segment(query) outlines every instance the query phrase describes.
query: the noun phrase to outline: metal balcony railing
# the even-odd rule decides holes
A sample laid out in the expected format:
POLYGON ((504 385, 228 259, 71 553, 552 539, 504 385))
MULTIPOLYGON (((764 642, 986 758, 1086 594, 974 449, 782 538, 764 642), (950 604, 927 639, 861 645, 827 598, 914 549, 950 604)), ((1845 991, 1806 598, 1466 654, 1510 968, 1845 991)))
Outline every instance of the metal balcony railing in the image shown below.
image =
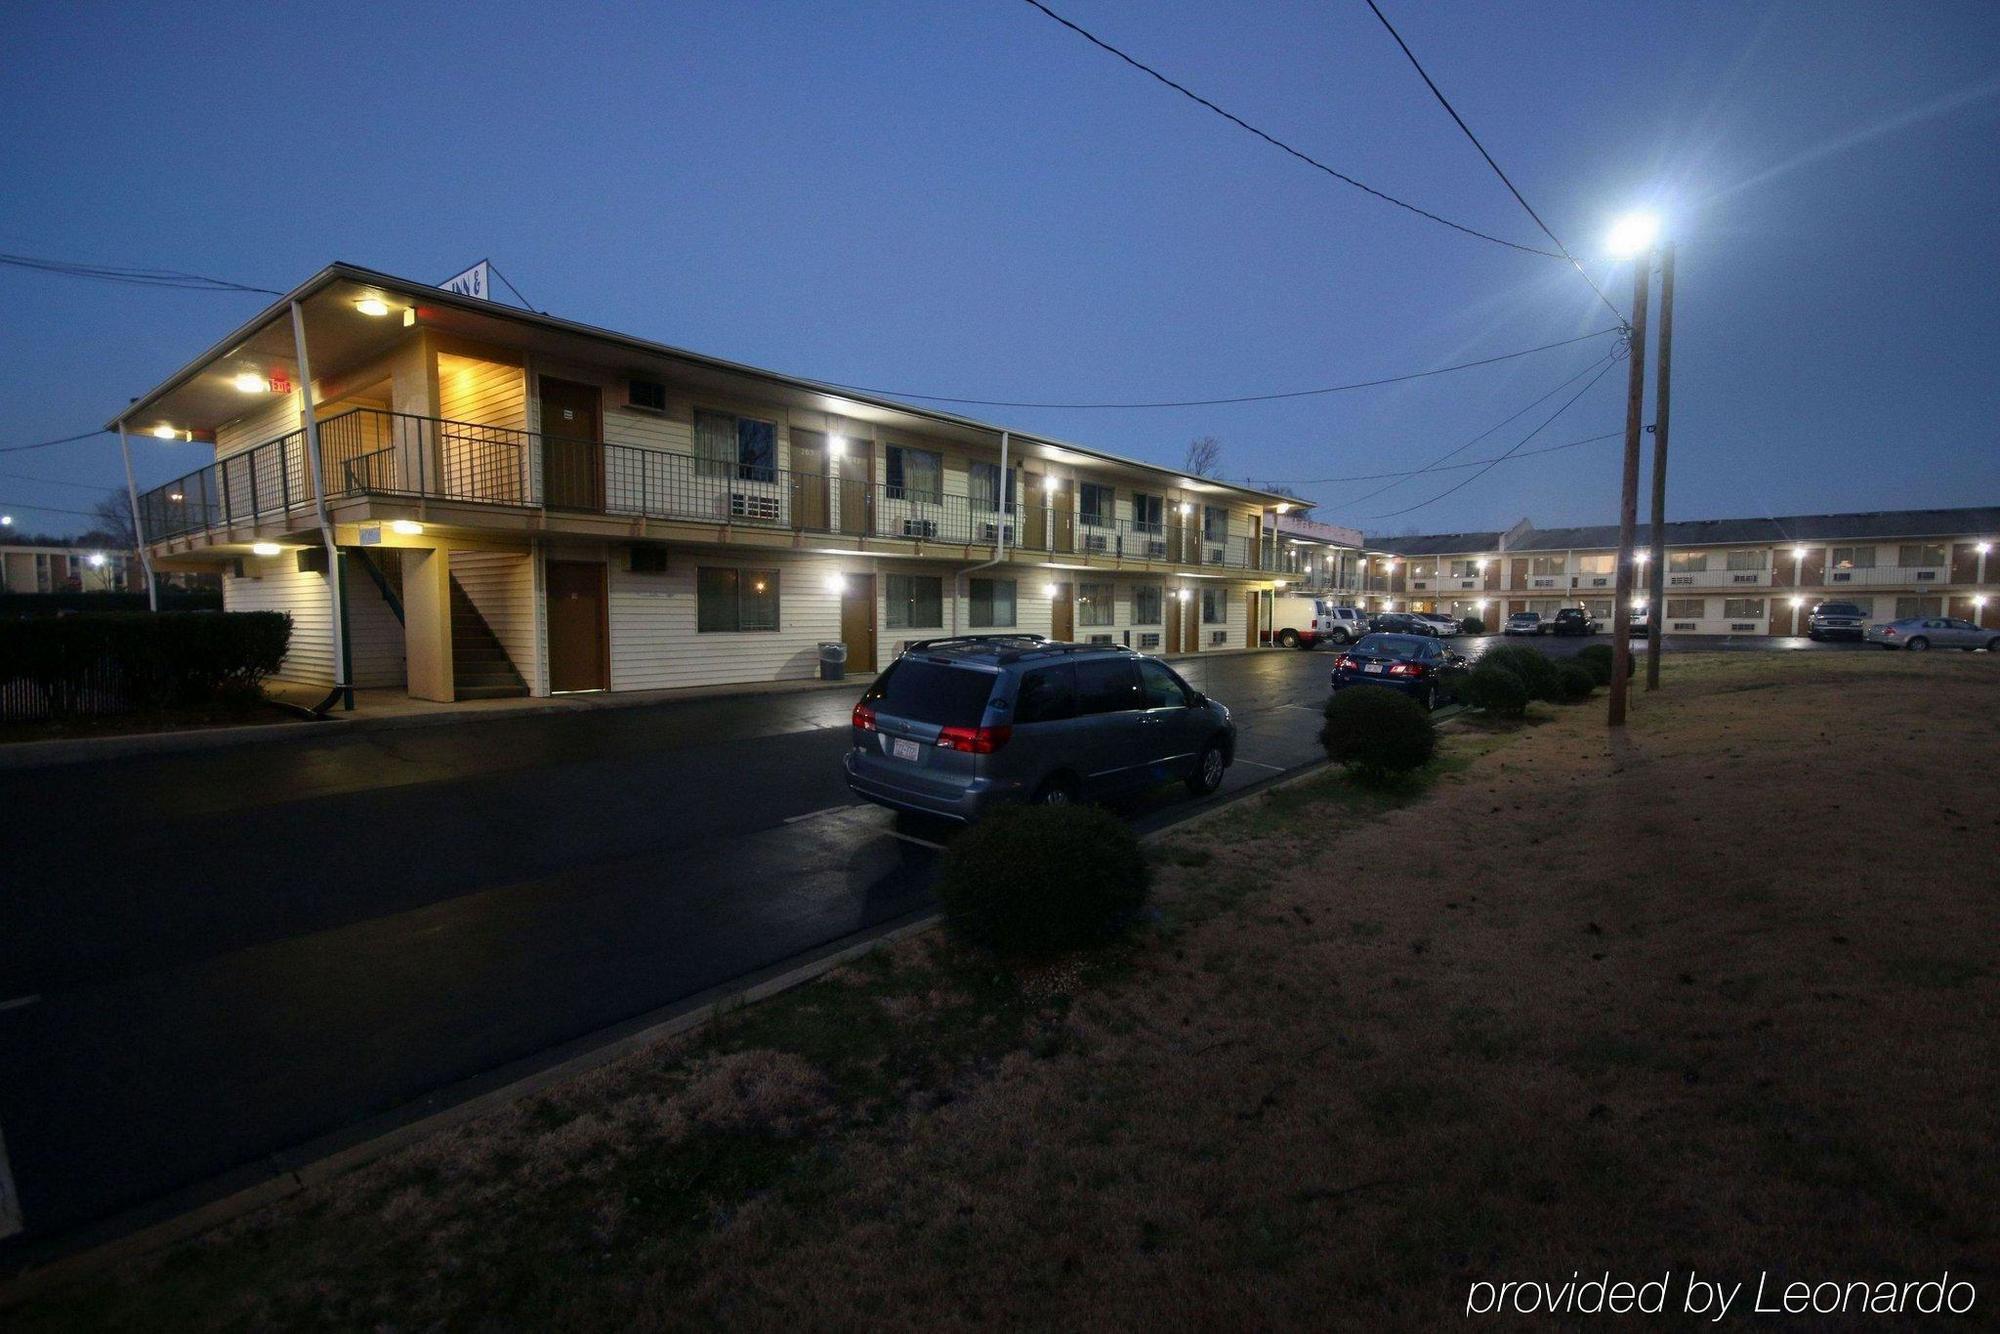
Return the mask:
MULTIPOLYGON (((920 486, 874 483, 861 476, 787 470, 759 462, 708 459, 668 451, 564 438, 512 428, 356 408, 319 423, 328 497, 387 496, 734 525, 966 546, 991 546, 1005 534, 1008 547, 1042 552, 1248 569, 1267 568, 1270 554, 1253 531, 1229 531, 1190 522, 1148 523, 1017 502, 1003 514, 995 496, 971 497, 920 486)), ((228 457, 141 496, 141 515, 149 541, 281 518, 314 502, 302 430, 228 457)))

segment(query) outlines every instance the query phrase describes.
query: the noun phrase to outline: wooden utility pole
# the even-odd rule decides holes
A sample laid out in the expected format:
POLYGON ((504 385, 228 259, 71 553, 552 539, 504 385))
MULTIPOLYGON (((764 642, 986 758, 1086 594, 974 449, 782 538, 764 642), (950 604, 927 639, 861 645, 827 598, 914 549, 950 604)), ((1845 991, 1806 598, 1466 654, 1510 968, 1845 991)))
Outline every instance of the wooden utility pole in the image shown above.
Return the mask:
POLYGON ((1631 330, 1628 342, 1628 414, 1622 476, 1619 549, 1616 564, 1613 621, 1613 670, 1609 689, 1608 726, 1622 727, 1626 720, 1630 662, 1629 632, 1641 441, 1648 297, 1652 251, 1649 246, 1634 256, 1634 286, 1631 330))
POLYGON ((1662 248, 1656 384, 1656 419, 1654 430, 1651 511, 1651 555, 1649 571, 1647 692, 1659 688, 1663 635, 1666 546, 1664 534, 1667 479, 1675 251, 1671 239, 1662 248))

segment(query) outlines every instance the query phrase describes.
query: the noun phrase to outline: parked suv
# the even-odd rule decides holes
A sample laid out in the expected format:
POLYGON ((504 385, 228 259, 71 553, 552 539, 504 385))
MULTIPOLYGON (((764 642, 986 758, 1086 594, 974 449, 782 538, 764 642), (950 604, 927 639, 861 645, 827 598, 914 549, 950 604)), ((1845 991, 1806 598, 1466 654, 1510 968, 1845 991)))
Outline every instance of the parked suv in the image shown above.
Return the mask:
POLYGON ((1843 638, 1864 639, 1866 631, 1866 620, 1857 605, 1850 603, 1824 602, 1815 606, 1808 617, 1808 638, 1815 641, 1843 638))
POLYGON ((852 713, 852 744, 843 761, 848 785, 859 796, 885 806, 971 822, 995 804, 1026 801, 1063 804, 1179 779, 1197 796, 1214 791, 1234 757, 1235 729, 1227 708, 1193 689, 1165 664, 1122 647, 1051 642, 1036 636, 971 636, 915 642, 875 680, 852 713))

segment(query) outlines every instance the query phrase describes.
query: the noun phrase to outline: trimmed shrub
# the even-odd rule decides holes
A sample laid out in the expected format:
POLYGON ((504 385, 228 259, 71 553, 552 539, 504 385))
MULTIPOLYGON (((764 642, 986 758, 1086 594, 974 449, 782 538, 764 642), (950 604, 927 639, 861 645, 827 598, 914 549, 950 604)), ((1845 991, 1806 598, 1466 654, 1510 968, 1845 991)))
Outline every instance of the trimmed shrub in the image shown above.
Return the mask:
POLYGON ((1461 632, 1468 635, 1484 635, 1487 631, 1487 627, 1483 619, 1475 615, 1466 617, 1461 620, 1461 632))
MULTIPOLYGON (((1584 647, 1575 657, 1575 661, 1591 672, 1598 685, 1608 685, 1612 678, 1615 660, 1613 646, 1605 644, 1595 644, 1584 647)), ((1628 655, 1627 670, 1628 679, 1634 674, 1636 662, 1628 655)))
POLYGON ((942 857, 935 887, 952 930, 963 938, 1005 954, 1044 955, 1109 941, 1123 930, 1148 896, 1152 868, 1129 825, 1098 807, 1021 805, 998 808, 958 835, 942 857))
POLYGON ((1580 703, 1589 699, 1598 684, 1594 674, 1587 668, 1573 661, 1566 661, 1558 664, 1556 668, 1563 701, 1567 703, 1580 703))
MULTIPOLYGON (((288 614, 275 612, 234 613, 190 612, 152 614, 111 612, 0 621, 0 685, 23 679, 32 684, 34 701, 27 716, 62 717, 191 706, 256 695, 264 678, 280 668, 293 628, 288 614)), ((16 691, 4 696, 15 703, 16 691)))
POLYGON ((1497 717, 1518 718, 1524 715, 1530 696, 1527 686, 1511 667, 1482 659, 1469 673, 1465 687, 1465 698, 1470 705, 1497 717))
POLYGON ((1416 700, 1387 688, 1369 685, 1352 687, 1335 693, 1326 703, 1320 741, 1331 760, 1349 767, 1360 777, 1372 781, 1420 768, 1432 758, 1436 747, 1435 727, 1428 713, 1416 700))
POLYGON ((1529 699, 1560 703, 1563 697, 1554 662, 1540 650, 1521 645, 1502 644, 1489 649, 1478 659, 1479 665, 1494 665, 1511 671, 1527 688, 1529 699))

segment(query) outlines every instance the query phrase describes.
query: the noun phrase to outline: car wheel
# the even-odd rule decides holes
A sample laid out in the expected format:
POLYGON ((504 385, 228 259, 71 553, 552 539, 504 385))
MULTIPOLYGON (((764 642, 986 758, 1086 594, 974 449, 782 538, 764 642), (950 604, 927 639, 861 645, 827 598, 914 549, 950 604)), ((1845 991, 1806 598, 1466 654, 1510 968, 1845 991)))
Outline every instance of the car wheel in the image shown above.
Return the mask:
POLYGON ((1291 629, 1285 629, 1279 633, 1278 642, 1281 647, 1288 648, 1299 648, 1300 639, 1296 631, 1291 629))
POLYGON ((1067 806, 1076 804, 1077 797, 1074 781, 1066 775, 1055 775, 1045 780, 1033 797, 1034 804, 1049 806, 1067 806))
POLYGON ((1923 651, 1928 650, 1930 646, 1926 637, 1918 636, 1909 641, 1907 647, 1912 651, 1923 651))
POLYGON ((1227 763, 1220 743, 1210 742, 1199 754, 1193 771, 1186 781, 1186 786, 1194 796, 1205 796, 1215 791, 1222 781, 1227 763))
POLYGON ((1344 645, 1350 642, 1351 637, 1345 629, 1336 629, 1328 636, 1334 645, 1344 645))
POLYGON ((1437 702, 1435 687, 1426 687, 1420 698, 1420 703, 1427 713, 1435 710, 1437 702))

